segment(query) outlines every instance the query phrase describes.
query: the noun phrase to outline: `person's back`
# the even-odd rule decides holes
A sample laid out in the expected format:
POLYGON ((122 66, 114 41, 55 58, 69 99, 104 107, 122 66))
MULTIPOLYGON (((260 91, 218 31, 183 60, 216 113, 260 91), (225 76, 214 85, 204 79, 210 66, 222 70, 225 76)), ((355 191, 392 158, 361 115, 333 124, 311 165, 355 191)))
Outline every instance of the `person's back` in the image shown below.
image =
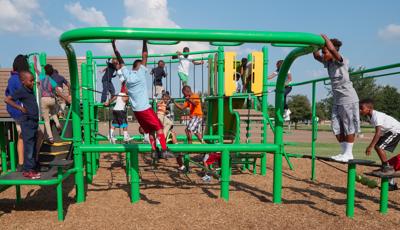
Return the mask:
POLYGON ((357 94, 350 79, 349 74, 349 60, 343 57, 342 62, 334 60, 322 62, 327 69, 331 82, 334 104, 341 105, 356 103, 359 101, 357 94))
POLYGON ((146 81, 146 77, 148 73, 147 69, 145 66, 141 65, 138 70, 129 70, 125 67, 124 66, 121 70, 124 74, 126 76, 126 84, 128 89, 128 93, 133 111, 143 111, 151 107, 149 102, 147 86, 146 81))
POLYGON ((126 93, 120 92, 117 96, 117 98, 115 102, 116 102, 113 108, 114 111, 125 111, 126 109, 126 101, 124 99, 127 95, 126 93))
POLYGON ((390 132, 394 134, 396 134, 394 133, 400 134, 400 122, 391 116, 379 111, 375 110, 373 110, 370 122, 374 127, 379 126, 381 127, 382 135, 381 133, 382 136, 387 133, 390 132))
MULTIPOLYGON (((16 91, 22 87, 22 82, 21 84, 19 73, 15 71, 13 71, 10 76, 7 87, 5 91, 5 97, 13 95, 15 92, 16 91)), ((16 109, 8 104, 6 106, 7 111, 14 120, 18 120, 22 115, 22 113, 20 110, 16 109)), ((15 102, 19 105, 21 105, 21 101, 17 101, 15 102)))

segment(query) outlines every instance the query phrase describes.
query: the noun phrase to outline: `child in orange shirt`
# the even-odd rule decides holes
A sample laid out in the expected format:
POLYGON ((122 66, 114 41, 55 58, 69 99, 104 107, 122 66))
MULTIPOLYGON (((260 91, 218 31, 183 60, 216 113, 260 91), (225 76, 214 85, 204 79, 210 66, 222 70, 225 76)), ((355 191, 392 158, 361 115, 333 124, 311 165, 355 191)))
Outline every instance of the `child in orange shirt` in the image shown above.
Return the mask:
POLYGON ((203 143, 203 138, 201 133, 203 112, 202 111, 201 102, 200 98, 198 94, 192 92, 190 86, 186 85, 182 88, 182 93, 183 93, 186 100, 184 104, 179 104, 175 102, 174 103, 176 107, 182 110, 186 108, 190 108, 190 120, 188 123, 185 131, 187 136, 188 142, 190 145, 192 142, 192 134, 194 133, 200 142, 203 143))

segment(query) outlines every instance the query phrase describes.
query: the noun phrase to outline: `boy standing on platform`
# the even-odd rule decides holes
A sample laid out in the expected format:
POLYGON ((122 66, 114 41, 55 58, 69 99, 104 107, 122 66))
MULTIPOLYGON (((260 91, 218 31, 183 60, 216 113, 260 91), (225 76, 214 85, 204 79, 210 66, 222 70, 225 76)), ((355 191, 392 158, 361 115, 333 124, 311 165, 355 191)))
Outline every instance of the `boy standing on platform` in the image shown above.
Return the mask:
POLYGON ((332 129, 342 149, 341 153, 332 157, 332 159, 343 162, 347 162, 353 159, 353 145, 355 140, 355 136, 360 130, 359 107, 359 100, 356 92, 350 79, 348 70, 349 68, 349 61, 341 56, 339 50, 343 43, 337 39, 330 39, 325 35, 321 35, 325 41, 325 45, 322 49, 322 56, 318 50, 313 53, 315 59, 323 64, 325 68, 327 68, 329 77, 331 81, 332 90, 334 102, 332 110, 332 129))

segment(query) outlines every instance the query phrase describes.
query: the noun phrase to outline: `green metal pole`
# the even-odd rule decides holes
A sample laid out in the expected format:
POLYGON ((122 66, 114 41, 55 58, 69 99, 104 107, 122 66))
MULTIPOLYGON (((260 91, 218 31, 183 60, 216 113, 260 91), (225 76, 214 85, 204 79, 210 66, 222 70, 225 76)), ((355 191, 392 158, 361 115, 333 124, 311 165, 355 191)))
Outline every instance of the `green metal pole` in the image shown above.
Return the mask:
MULTIPOLYGON (((9 145, 10 161, 10 167, 12 172, 15 172, 16 170, 16 159, 15 144, 12 140, 10 143, 9 141, 9 145)), ((20 185, 17 185, 15 186, 16 190, 16 202, 19 203, 20 203, 21 199, 21 192, 20 185)))
POLYGON ((315 171, 316 163, 315 151, 316 145, 318 124, 316 116, 316 82, 313 82, 312 85, 312 132, 311 151, 311 180, 315 180, 316 178, 316 169, 315 171))
MULTIPOLYGON (((85 90, 82 92, 86 92, 88 103, 86 116, 87 116, 90 122, 84 124, 85 128, 87 126, 89 138, 88 140, 90 144, 91 142, 92 144, 91 136, 92 138, 92 133, 94 126, 93 124, 94 120, 93 96, 93 91, 85 90)), ((91 51, 90 50, 86 52, 87 73, 86 76, 87 79, 86 84, 90 89, 93 89, 93 80, 94 76, 93 67, 93 56, 91 51)), ((91 155, 90 153, 91 161, 91 167, 92 167, 91 171, 93 175, 96 175, 97 171, 97 164, 98 164, 97 160, 96 153, 92 153, 91 155)), ((83 77, 82 80, 83 82, 83 77)), ((85 115, 85 110, 84 113, 85 115)))
POLYGON ((78 73, 78 69, 76 57, 74 50, 70 44, 61 44, 66 52, 68 61, 69 67, 71 86, 71 92, 72 102, 71 106, 72 112, 73 141, 74 149, 74 165, 76 169, 75 177, 76 191, 76 197, 77 203, 82 203, 85 199, 84 183, 83 166, 83 162, 82 153, 80 149, 80 145, 82 144, 82 135, 80 103, 80 87, 78 73))
POLYGON ((140 186, 139 167, 139 162, 138 155, 139 155, 137 151, 132 151, 128 154, 131 154, 130 161, 131 159, 131 168, 130 172, 131 180, 131 202, 133 203, 137 203, 140 199, 140 186))
POLYGON ((63 207, 63 199, 62 180, 63 174, 62 169, 63 168, 59 167, 57 169, 57 177, 59 181, 59 182, 57 185, 57 203, 58 219, 59 221, 63 221, 64 220, 63 207))
MULTIPOLYGON (((1 157, 2 167, 2 173, 4 173, 8 171, 7 162, 7 155, 5 143, 5 138, 0 138, 1 157)), ((4 136, 5 135, 4 130, 4 122, 1 122, 0 125, 0 134, 4 136)))
MULTIPOLYGON (((263 90, 262 99, 261 110, 263 114, 264 119, 263 120, 264 125, 263 126, 263 143, 267 143, 267 126, 265 118, 265 116, 268 116, 268 94, 266 93, 268 90, 268 47, 264 46, 262 49, 263 53, 263 90)), ((260 167, 261 175, 264 176, 266 175, 267 163, 267 154, 264 152, 261 157, 260 167)))
POLYGON ((230 173, 230 155, 229 151, 225 150, 221 153, 221 195, 220 193, 221 198, 228 202, 229 199, 229 193, 230 173))
POLYGON ((224 97, 223 99, 224 93, 224 48, 222 47, 218 47, 218 129, 219 143, 223 143, 224 129, 224 97))
MULTIPOLYGON (((90 145, 90 138, 91 138, 90 134, 91 132, 89 124, 90 120, 89 119, 89 105, 88 94, 88 90, 83 90, 82 93, 83 116, 83 121, 84 139, 84 143, 89 143, 90 145)), ((92 183, 93 179, 93 166, 92 153, 88 153, 84 156, 86 157, 86 178, 88 183, 92 183)), ((87 64, 82 62, 81 67, 82 87, 88 87, 88 81, 87 72, 88 74, 87 68, 87 64)))
POLYGON ((210 65, 209 64, 210 68, 209 70, 210 74, 209 79, 210 90, 209 95, 214 96, 214 83, 215 79, 214 72, 214 56, 216 55, 210 54, 208 56, 208 61, 210 65))
POLYGON ((279 146, 279 150, 274 153, 274 164, 273 187, 273 203, 281 203, 282 183, 282 155, 284 154, 283 131, 283 126, 284 122, 283 120, 284 98, 284 94, 285 80, 289 69, 295 59, 302 55, 305 55, 314 51, 317 47, 305 47, 301 48, 297 48, 291 51, 284 60, 279 73, 276 86, 275 107, 275 130, 274 143, 279 146))
POLYGON ((353 163, 349 163, 348 165, 348 169, 347 188, 347 198, 346 215, 347 217, 352 218, 354 217, 354 213, 355 195, 355 186, 356 180, 355 182, 356 176, 356 164, 353 163))
POLYGON ((389 183, 389 179, 387 178, 382 178, 381 181, 381 185, 380 202, 380 213, 382 214, 386 214, 388 211, 388 199, 389 183))

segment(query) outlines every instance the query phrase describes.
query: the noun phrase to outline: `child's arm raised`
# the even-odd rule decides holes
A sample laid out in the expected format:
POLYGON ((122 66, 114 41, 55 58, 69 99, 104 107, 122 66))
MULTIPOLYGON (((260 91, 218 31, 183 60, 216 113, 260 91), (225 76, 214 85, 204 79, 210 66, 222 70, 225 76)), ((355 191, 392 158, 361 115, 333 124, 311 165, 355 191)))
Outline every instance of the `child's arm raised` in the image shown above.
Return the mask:
POLYGON ((372 150, 379 140, 381 136, 381 130, 380 126, 376 126, 375 129, 375 134, 370 144, 367 148, 365 152, 368 157, 370 155, 372 150))
POLYGON ((112 45, 114 53, 119 63, 116 66, 117 69, 123 68, 121 67, 124 66, 125 63, 124 62, 121 55, 116 46, 115 41, 116 40, 112 40, 112 45))
POLYGON ((147 41, 145 40, 143 40, 142 55, 142 65, 145 66, 147 65, 148 53, 147 45, 147 41))
POLYGON ((341 62, 343 61, 342 57, 335 47, 334 46, 330 40, 327 36, 328 35, 322 34, 321 33, 322 38, 325 40, 325 45, 327 49, 331 52, 335 60, 336 58, 336 60, 341 62))

